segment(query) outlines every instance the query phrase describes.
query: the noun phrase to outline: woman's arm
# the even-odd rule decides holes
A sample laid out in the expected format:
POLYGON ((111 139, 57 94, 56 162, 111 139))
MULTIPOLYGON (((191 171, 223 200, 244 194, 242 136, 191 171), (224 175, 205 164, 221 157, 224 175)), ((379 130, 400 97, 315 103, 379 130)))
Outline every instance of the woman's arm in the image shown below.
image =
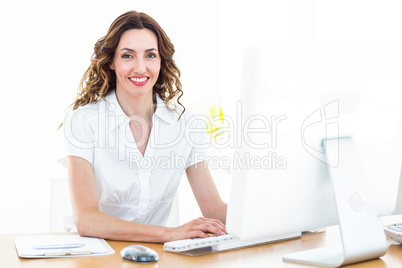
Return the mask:
POLYGON ((88 236, 116 240, 154 242, 163 242, 188 238, 201 237, 207 237, 207 233, 221 234, 225 230, 222 224, 215 220, 200 218, 178 227, 174 228, 168 228, 160 226, 141 224, 127 221, 99 212, 99 202, 92 165, 86 160, 82 158, 73 156, 68 156, 68 171, 70 194, 75 221, 78 233, 82 236, 88 236))
POLYGON ((220 220, 224 225, 226 221, 227 204, 222 201, 211 175, 206 161, 204 161, 193 165, 186 169, 186 174, 198 204, 204 217, 216 219, 220 220))

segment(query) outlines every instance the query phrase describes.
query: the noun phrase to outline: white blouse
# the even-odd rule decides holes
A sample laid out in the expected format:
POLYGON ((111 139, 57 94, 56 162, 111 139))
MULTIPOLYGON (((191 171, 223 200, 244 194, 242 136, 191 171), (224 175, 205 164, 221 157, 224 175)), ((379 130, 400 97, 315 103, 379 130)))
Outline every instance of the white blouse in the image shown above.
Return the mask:
POLYGON ((99 197, 99 208, 101 212, 129 221, 146 224, 159 225, 164 225, 169 215, 174 197, 180 181, 185 169, 205 159, 204 149, 208 147, 206 132, 205 121, 202 116, 196 116, 187 112, 178 120, 180 112, 167 109, 164 101, 157 96, 157 107, 152 119, 153 125, 144 156, 139 151, 129 126, 130 119, 123 112, 117 100, 114 90, 106 98, 86 105, 67 113, 64 124, 68 155, 84 158, 92 164, 99 197))

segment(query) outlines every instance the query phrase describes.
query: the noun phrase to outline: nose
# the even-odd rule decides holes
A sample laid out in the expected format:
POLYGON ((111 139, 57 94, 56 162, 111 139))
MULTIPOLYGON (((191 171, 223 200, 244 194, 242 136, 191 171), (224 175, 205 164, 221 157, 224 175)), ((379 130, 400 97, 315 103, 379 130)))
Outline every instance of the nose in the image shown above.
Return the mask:
POLYGON ((146 71, 146 66, 145 62, 143 58, 137 58, 136 62, 135 60, 134 69, 135 73, 140 74, 144 74, 146 71))

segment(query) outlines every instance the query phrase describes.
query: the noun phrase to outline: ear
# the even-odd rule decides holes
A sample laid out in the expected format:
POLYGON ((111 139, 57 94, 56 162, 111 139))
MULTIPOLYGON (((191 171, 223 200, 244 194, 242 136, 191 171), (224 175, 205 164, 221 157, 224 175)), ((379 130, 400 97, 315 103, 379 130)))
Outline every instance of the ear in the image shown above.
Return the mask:
POLYGON ((110 64, 109 62, 109 67, 111 70, 115 70, 113 62, 111 62, 110 64))

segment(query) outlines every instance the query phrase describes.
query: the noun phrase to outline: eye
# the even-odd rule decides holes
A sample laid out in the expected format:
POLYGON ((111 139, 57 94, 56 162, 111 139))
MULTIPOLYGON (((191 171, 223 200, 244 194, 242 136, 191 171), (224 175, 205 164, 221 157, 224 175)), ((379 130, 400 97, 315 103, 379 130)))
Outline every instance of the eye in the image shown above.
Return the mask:
POLYGON ((153 53, 150 53, 146 56, 149 58, 156 58, 157 56, 157 55, 153 53))
POLYGON ((133 57, 129 54, 123 54, 122 57, 124 59, 128 59, 133 57))

